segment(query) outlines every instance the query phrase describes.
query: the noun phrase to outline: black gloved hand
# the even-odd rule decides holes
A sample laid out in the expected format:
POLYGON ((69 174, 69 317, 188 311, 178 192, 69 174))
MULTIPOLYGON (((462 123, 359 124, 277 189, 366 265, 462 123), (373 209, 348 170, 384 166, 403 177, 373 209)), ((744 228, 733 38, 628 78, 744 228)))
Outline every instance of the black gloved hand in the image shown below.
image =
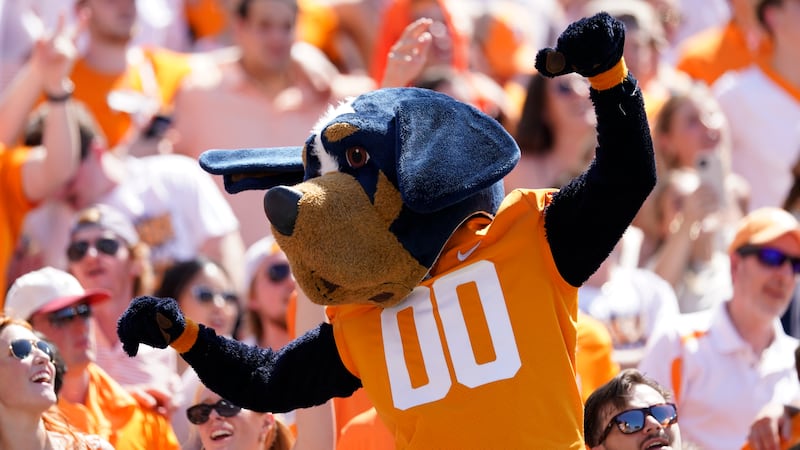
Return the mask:
POLYGON ((535 67, 543 76, 552 77, 575 72, 585 77, 591 77, 604 72, 613 67, 622 58, 625 35, 624 24, 603 11, 593 16, 581 19, 569 25, 559 37, 555 48, 546 48, 539 51, 536 57, 535 67))
POLYGON ((134 299, 118 321, 117 332, 125 352, 132 357, 137 354, 140 342, 157 348, 165 348, 177 339, 184 331, 186 327, 186 321, 175 300, 171 298, 162 298, 147 296, 142 296, 134 299))

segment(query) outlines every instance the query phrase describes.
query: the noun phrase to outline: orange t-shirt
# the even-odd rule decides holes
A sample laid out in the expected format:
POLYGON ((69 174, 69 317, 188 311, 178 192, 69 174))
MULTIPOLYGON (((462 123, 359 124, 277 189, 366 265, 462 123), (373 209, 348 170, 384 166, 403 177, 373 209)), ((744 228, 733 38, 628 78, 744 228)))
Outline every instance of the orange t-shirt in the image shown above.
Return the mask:
POLYGON ((620 370, 619 366, 612 358, 613 346, 611 337, 606 327, 603 323, 579 310, 577 324, 577 349, 576 354, 577 376, 582 398, 584 402, 592 392, 613 378, 620 370))
POLYGON ((686 73, 692 78, 703 81, 710 86, 715 81, 723 74, 730 70, 737 70, 748 66, 759 59, 772 53, 772 42, 768 39, 763 40, 757 49, 751 51, 742 30, 731 20, 725 27, 718 27, 707 30, 690 37, 682 44, 682 51, 676 64, 676 68, 686 73))
POLYGON ((5 293, 8 287, 7 274, 13 252, 21 235, 24 219, 27 213, 35 207, 36 203, 30 201, 24 193, 22 177, 22 169, 27 159, 30 149, 25 147, 7 149, 0 143, 0 217, 2 221, 0 225, 0 312, 4 307, 5 293))
POLYGON ((179 443, 167 418, 155 412, 143 409, 131 395, 98 366, 92 363, 86 368, 89 375, 89 386, 85 402, 81 404, 68 402, 62 399, 58 400, 58 407, 69 423, 80 431, 89 434, 96 434, 108 440, 117 450, 180 449, 179 443))
POLYGON ((194 0, 185 2, 185 9, 186 19, 188 23, 194 39, 198 39, 218 35, 224 31, 228 25, 228 20, 227 15, 220 1, 218 0, 194 0))
POLYGON ((493 220, 483 216, 472 219, 454 233, 428 277, 399 305, 389 308, 352 304, 327 308, 342 362, 361 382, 386 426, 394 431, 397 448, 540 448, 583 449, 583 407, 576 381, 575 364, 577 305, 577 289, 560 277, 544 234, 544 207, 550 201, 552 190, 517 190, 508 195, 493 220), (510 433, 500 433, 496 430, 514 430, 510 433))
POLYGON ((331 6, 317 0, 299 0, 298 5, 299 11, 297 19, 297 32, 298 40, 311 44, 323 51, 330 60, 335 63, 340 63, 341 55, 336 40, 337 33, 340 25, 336 13, 331 6))
POLYGON ((337 443, 336 450, 392 450, 395 448, 393 435, 383 422, 379 418, 376 411, 373 407, 359 414, 346 424, 342 430, 337 443))
POLYGON ((140 52, 132 49, 129 66, 125 72, 112 74, 100 73, 89 67, 83 57, 76 62, 71 77, 75 84, 74 98, 84 103, 91 112, 104 134, 110 149, 118 144, 132 126, 132 116, 128 113, 112 109, 107 98, 112 91, 122 92, 129 91, 142 94, 147 98, 157 101, 157 110, 168 110, 183 78, 191 71, 191 55, 179 53, 164 49, 142 48, 140 52))

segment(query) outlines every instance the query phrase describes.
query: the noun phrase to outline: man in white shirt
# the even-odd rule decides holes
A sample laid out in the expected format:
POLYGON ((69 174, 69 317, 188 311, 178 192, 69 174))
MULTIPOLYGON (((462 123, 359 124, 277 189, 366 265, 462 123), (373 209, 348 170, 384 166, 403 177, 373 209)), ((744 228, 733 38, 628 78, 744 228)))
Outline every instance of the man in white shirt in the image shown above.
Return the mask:
POLYGON ((752 212, 741 220, 729 249, 733 287, 733 297, 708 311, 682 316, 674 327, 665 327, 653 338, 638 368, 645 374, 672 390, 681 415, 681 429, 684 437, 702 448, 739 449, 744 443, 751 423, 764 406, 779 399, 793 398, 800 390, 794 363, 794 352, 799 342, 784 333, 779 320, 791 300, 800 268, 800 225, 792 215, 780 208, 762 208, 752 212))

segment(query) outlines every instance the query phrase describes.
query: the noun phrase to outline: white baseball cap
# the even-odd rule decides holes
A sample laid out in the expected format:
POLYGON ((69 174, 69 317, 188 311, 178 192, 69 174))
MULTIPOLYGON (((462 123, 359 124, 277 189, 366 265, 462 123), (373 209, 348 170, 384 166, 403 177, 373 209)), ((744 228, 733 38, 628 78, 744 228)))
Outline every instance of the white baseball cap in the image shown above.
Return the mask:
POLYGON ((35 313, 46 313, 53 312, 79 302, 85 302, 92 304, 110 299, 110 292, 99 289, 85 290, 74 276, 64 271, 51 267, 44 268, 27 273, 17 278, 10 288, 6 296, 4 313, 8 316, 16 319, 27 320, 35 313))
POLYGON ((96 204, 82 210, 76 214, 76 219, 70 232, 70 237, 78 231, 86 227, 96 226, 102 229, 110 231, 123 240, 130 246, 134 246, 140 241, 140 237, 135 227, 130 219, 119 210, 104 204, 96 204))

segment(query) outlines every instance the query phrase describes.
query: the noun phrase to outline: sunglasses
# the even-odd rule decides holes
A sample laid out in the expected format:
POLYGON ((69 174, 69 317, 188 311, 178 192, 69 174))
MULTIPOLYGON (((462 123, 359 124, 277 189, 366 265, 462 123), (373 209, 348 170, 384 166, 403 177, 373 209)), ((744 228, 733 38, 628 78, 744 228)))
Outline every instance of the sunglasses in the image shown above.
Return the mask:
POLYGON ((652 416, 662 427, 676 423, 678 419, 676 406, 672 403, 664 403, 642 408, 627 410, 620 413, 613 417, 605 429, 597 445, 602 444, 615 424, 623 434, 632 434, 638 432, 644 428, 647 416, 652 416))
POLYGON ((20 360, 23 360, 29 356, 35 347, 49 356, 49 361, 54 362, 54 351, 50 344, 42 340, 26 339, 17 339, 10 342, 9 350, 10 354, 20 360))
POLYGON ((47 318, 50 324, 58 328, 62 328, 71 323, 77 318, 88 319, 92 315, 91 307, 85 303, 74 305, 75 306, 66 307, 48 314, 47 318))
POLYGON ((192 288, 192 295, 202 303, 212 303, 215 297, 219 294, 227 303, 237 303, 239 300, 238 295, 229 291, 216 292, 206 286, 197 285, 192 288))
POLYGON ((98 252, 112 256, 116 254, 121 244, 118 240, 111 238, 103 237, 105 238, 100 238, 91 243, 85 240, 77 241, 70 243, 67 249, 67 257, 70 262, 76 262, 82 260, 86 255, 90 247, 96 248, 98 252))
POLYGON ((278 283, 284 280, 290 276, 291 272, 290 267, 288 263, 279 263, 269 266, 267 269, 267 276, 270 281, 274 283, 278 283))
POLYGON ((217 412, 217 414, 223 417, 232 417, 237 415, 242 409, 223 399, 214 404, 209 404, 201 403, 188 408, 186 412, 188 420, 193 424, 198 425, 204 424, 209 420, 211 411, 213 410, 217 412))
POLYGON ((800 274, 800 257, 792 257, 776 249, 767 247, 747 246, 743 246, 737 250, 737 253, 743 256, 755 255, 760 263, 767 267, 776 268, 780 267, 788 260, 791 264, 794 274, 800 274))

